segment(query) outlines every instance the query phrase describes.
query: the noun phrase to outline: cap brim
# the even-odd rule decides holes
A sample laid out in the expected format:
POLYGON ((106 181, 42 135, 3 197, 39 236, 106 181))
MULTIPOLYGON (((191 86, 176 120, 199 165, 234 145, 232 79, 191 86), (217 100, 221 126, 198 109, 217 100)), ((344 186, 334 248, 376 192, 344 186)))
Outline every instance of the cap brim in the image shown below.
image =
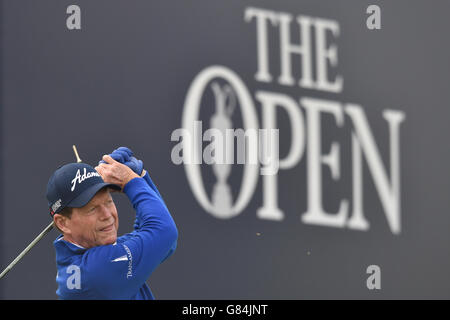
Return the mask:
POLYGON ((99 183, 92 186, 87 189, 77 197, 71 201, 67 204, 66 203, 66 207, 70 207, 79 208, 85 206, 95 195, 100 189, 107 187, 120 191, 121 187, 115 184, 107 183, 99 183))

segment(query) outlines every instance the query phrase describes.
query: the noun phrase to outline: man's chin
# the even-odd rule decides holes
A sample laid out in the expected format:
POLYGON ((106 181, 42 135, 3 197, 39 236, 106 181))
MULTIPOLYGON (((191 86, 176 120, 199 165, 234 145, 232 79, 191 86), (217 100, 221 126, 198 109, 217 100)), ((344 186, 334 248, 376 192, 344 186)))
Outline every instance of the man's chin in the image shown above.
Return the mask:
POLYGON ((108 237, 103 238, 102 245, 107 245, 114 244, 117 240, 117 235, 112 235, 108 237))

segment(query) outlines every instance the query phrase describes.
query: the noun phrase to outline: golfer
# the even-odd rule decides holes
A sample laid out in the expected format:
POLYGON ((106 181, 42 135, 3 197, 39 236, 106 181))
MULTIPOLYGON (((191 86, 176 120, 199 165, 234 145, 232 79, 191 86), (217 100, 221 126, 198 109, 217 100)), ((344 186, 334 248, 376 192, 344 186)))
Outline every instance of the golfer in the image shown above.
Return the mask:
POLYGON ((57 275, 56 279, 58 287, 56 293, 60 299, 155 299, 146 281, 155 269, 160 264, 175 251, 178 234, 176 226, 166 206, 148 173, 144 170, 142 161, 136 159, 130 149, 121 147, 106 155, 95 169, 89 165, 82 163, 71 163, 58 168, 50 178, 47 187, 47 199, 55 225, 62 233, 54 242, 56 253, 57 275), (122 191, 128 198, 136 213, 136 218, 133 232, 117 237, 119 222, 118 213, 110 193, 122 191))

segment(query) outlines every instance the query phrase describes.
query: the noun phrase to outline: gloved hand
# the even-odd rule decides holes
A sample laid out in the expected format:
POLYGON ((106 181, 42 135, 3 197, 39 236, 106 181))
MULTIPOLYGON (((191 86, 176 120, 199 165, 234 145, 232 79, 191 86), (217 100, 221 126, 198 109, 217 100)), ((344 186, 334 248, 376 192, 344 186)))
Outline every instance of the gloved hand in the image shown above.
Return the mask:
MULTIPOLYGON (((113 158, 113 159, 127 166, 137 174, 141 177, 143 170, 143 162, 140 160, 136 159, 133 155, 133 153, 129 148, 125 147, 120 147, 116 149, 109 155, 113 158)), ((101 160, 99 164, 103 163, 107 163, 105 161, 101 160)))

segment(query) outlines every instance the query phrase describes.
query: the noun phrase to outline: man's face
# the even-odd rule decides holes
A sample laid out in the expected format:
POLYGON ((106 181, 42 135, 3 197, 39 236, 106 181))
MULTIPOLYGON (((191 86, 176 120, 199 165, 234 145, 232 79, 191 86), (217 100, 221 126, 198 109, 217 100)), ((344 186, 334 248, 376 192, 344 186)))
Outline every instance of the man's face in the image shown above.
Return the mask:
POLYGON ((92 198, 88 204, 81 208, 73 208, 71 217, 66 219, 65 225, 68 230, 64 230, 64 236, 65 240, 73 242, 85 248, 89 248, 102 245, 112 244, 116 242, 119 221, 116 207, 110 194, 106 189, 102 189, 92 198))

